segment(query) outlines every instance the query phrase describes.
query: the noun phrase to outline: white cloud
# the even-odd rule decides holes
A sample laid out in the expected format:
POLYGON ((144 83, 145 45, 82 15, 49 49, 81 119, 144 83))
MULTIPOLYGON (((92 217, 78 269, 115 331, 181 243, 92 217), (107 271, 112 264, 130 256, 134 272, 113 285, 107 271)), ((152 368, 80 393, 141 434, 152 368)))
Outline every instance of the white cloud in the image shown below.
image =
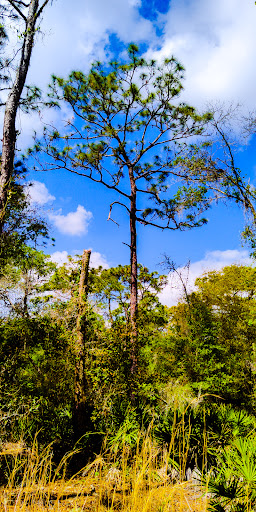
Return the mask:
POLYGON ((164 37, 160 50, 150 53, 157 57, 169 57, 173 55, 183 63, 186 69, 185 96, 189 101, 200 105, 210 100, 216 100, 241 101, 248 106, 255 106, 255 92, 256 70, 254 65, 256 54, 256 33, 255 29, 256 17, 256 9, 253 1, 243 2, 239 0, 189 0, 172 0, 166 21, 164 37))
MULTIPOLYGON (((80 69, 87 72, 93 60, 108 60, 112 57, 109 53, 109 41, 112 34, 126 44, 132 41, 139 43, 149 43, 151 48, 147 55, 158 58, 169 57, 173 54, 186 66, 186 78, 184 99, 198 106, 216 100, 241 101, 251 108, 255 108, 255 94, 256 68, 253 64, 256 58, 256 9, 253 1, 243 2, 237 0, 171 0, 168 14, 159 16, 165 33, 157 39, 153 23, 142 17, 139 10, 142 0, 89 0, 85 3, 81 0, 76 0, 76 7, 68 0, 62 0, 47 6, 40 24, 41 32, 37 37, 32 56, 27 83, 34 83, 44 89, 49 82, 52 73, 65 77, 73 69, 80 69)), ((31 143, 32 130, 36 129, 40 134, 43 124, 39 116, 33 113, 26 117, 21 112, 19 129, 22 133, 18 141, 19 146, 24 147, 31 143)), ((45 122, 58 126, 60 113, 53 110, 44 112, 45 122)))
POLYGON ((45 9, 41 25, 43 36, 39 35, 33 51, 29 78, 42 86, 48 83, 52 73, 64 76, 72 70, 78 68, 86 72, 93 60, 103 60, 108 52, 107 47, 110 35, 114 33, 121 40, 127 44, 133 41, 151 41, 155 38, 154 29, 151 22, 143 18, 139 12, 141 0, 108 0, 87 0, 86 5, 83 0, 76 0, 75 8, 71 0, 64 0, 54 3, 45 9))
MULTIPOLYGON (((180 273, 189 293, 195 289, 195 280, 203 274, 213 270, 219 270, 229 265, 236 264, 250 265, 253 263, 250 258, 247 250, 233 250, 219 251, 206 252, 204 259, 190 264, 189 269, 187 267, 177 268, 178 272, 180 273)), ((171 306, 176 304, 183 298, 184 292, 180 279, 176 273, 172 272, 168 278, 168 284, 161 293, 159 298, 162 303, 168 306, 171 306)))
POLYGON ((105 256, 98 252, 93 252, 92 250, 90 262, 90 266, 94 268, 103 267, 103 269, 105 269, 109 268, 109 266, 105 257, 105 256))
MULTIPOLYGON (((65 77, 74 69, 80 69, 87 73, 93 60, 110 60, 113 56, 109 54, 109 46, 110 36, 113 34, 127 45, 132 41, 141 42, 151 41, 156 38, 154 28, 151 22, 140 15, 139 10, 141 0, 90 0, 76 0, 75 4, 69 0, 60 0, 48 4, 43 13, 32 54, 27 80, 26 84, 35 84, 45 91, 53 74, 65 77)), ((27 115, 20 112, 17 121, 17 127, 21 133, 18 139, 19 149, 31 145, 31 138, 35 130, 41 134, 44 123, 48 123, 58 127, 58 122, 61 112, 53 110, 43 112, 44 119, 42 122, 42 111, 38 114, 33 112, 27 115)), ((10 34, 9 48, 11 54, 16 51, 16 47, 20 42, 17 37, 17 22, 10 34)), ((0 112, 0 126, 3 121, 3 116, 0 112)), ((24 29, 23 23, 21 24, 21 33, 24 29)))
POLYGON ((55 226, 61 233, 71 235, 77 236, 82 235, 87 233, 88 229, 88 225, 90 220, 93 216, 91 212, 86 210, 82 205, 78 205, 76 212, 70 212, 66 215, 62 214, 60 209, 60 213, 48 213, 49 218, 54 224, 55 226))
POLYGON ((68 263, 68 252, 66 251, 55 251, 55 252, 51 254, 51 260, 58 265, 60 265, 60 266, 66 263, 68 263))
MULTIPOLYGON (((90 267, 97 268, 101 266, 106 269, 110 267, 109 266, 105 257, 105 256, 98 252, 91 251, 91 255, 90 262, 90 267)), ((58 251, 54 252, 51 256, 51 260, 57 264, 58 265, 62 265, 69 262, 68 255, 69 257, 68 252, 64 250, 65 251, 58 251)))
POLYGON ((48 190, 45 184, 41 182, 37 181, 31 181, 26 187, 26 193, 29 197, 31 202, 43 205, 47 203, 56 199, 55 196, 51 195, 48 190))
MULTIPOLYGON (((20 133, 17 143, 20 150, 26 151, 28 147, 33 147, 34 143, 34 136, 41 137, 44 126, 50 126, 59 129, 72 117, 71 109, 67 105, 63 104, 61 109, 46 109, 42 112, 39 113, 35 111, 33 111, 28 114, 20 111, 17 120, 17 127, 20 133)), ((39 167, 38 165, 39 170, 44 170, 44 164, 42 160, 39 167)))

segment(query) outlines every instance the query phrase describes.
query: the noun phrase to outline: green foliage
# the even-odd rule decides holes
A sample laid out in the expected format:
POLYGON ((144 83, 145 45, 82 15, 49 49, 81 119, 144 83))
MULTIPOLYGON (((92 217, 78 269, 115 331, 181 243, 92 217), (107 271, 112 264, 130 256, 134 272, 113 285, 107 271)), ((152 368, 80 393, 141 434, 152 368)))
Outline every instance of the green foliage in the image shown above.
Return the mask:
MULTIPOLYGON (((120 266, 104 270, 93 271, 90 278, 91 284, 91 292, 98 302, 106 311, 108 321, 115 322, 123 320, 129 322, 130 298, 130 285, 131 281, 130 270, 130 266, 120 266)), ((138 299, 139 309, 138 316, 139 318, 138 325, 141 325, 141 332, 146 329, 150 322, 156 326, 157 321, 164 326, 166 319, 165 308, 159 303, 158 294, 166 283, 166 277, 155 272, 151 272, 145 267, 138 265, 138 299)))
POLYGON ((254 321, 255 302, 254 298, 255 268, 231 266, 226 268, 219 272, 212 272, 197 280, 198 291, 189 295, 187 303, 182 303, 171 309, 171 318, 168 336, 162 340, 159 349, 155 356, 155 365, 160 365, 160 372, 165 374, 169 371, 172 379, 182 379, 189 382, 196 393, 207 393, 218 396, 230 403, 244 407, 250 410, 254 407, 255 371, 254 373, 255 356, 254 341, 256 336, 254 321))
MULTIPOLYGON (((199 226, 207 221, 201 214, 211 205, 212 198, 206 185, 207 180, 215 181, 214 174, 207 158, 204 144, 190 146, 187 141, 192 137, 201 136, 211 117, 210 112, 200 116, 194 108, 179 101, 179 96, 183 88, 183 66, 174 58, 167 59, 159 66, 154 60, 148 61, 140 57, 138 48, 132 44, 128 49, 128 62, 110 62, 107 66, 98 62, 94 63, 88 75, 78 71, 73 71, 67 80, 54 76, 50 88, 50 97, 54 105, 68 104, 73 111, 74 119, 67 131, 54 129, 51 133, 45 127, 45 137, 43 141, 37 141, 35 147, 36 153, 43 152, 58 162, 59 166, 86 177, 107 187, 121 194, 122 201, 118 200, 111 203, 110 212, 116 204, 130 211, 129 201, 131 197, 127 185, 127 180, 133 181, 137 196, 142 196, 144 205, 141 211, 137 206, 136 221, 142 224, 171 229, 184 229, 199 226), (195 165, 192 173, 190 165, 188 173, 183 169, 189 166, 184 155, 193 151, 195 165), (200 172, 196 173, 196 163, 200 159, 200 172), (171 186, 171 181, 174 177, 176 185, 171 186)), ((50 168, 52 160, 48 159, 50 168)))
MULTIPOLYGON (((255 308, 254 300, 255 268, 234 266, 205 275, 197 281, 197 290, 188 296, 188 301, 170 309, 164 308, 159 302, 158 295, 166 281, 164 277, 139 265, 139 306, 138 310, 139 344, 139 369, 136 379, 136 401, 131 404, 130 348, 129 319, 130 270, 128 266, 108 269, 91 269, 89 276, 88 308, 86 318, 85 372, 86 386, 86 409, 88 416, 88 429, 82 442, 84 457, 98 449, 105 434, 109 444, 117 454, 122 447, 132 455, 141 434, 151 426, 152 435, 157 444, 170 450, 170 465, 180 465, 183 477, 187 468, 199 467, 205 475, 212 468, 210 483, 215 493, 228 498, 232 507, 244 498, 245 479, 249 492, 248 499, 253 500, 253 475, 249 478, 255 458, 250 455, 250 443, 242 445, 237 439, 254 439, 255 425, 255 389, 254 372, 255 308), (232 481, 224 471, 218 477, 220 464, 230 469, 236 457, 240 457, 236 475, 232 481), (253 413, 250 417, 246 410, 253 413)), ((17 305, 14 318, 3 317, 0 323, 1 399, 0 429, 2 438, 16 440, 25 430, 27 439, 38 430, 40 443, 55 442, 55 452, 71 446, 73 433, 72 418, 74 400, 73 393, 75 362, 76 325, 78 310, 78 287, 81 263, 78 258, 59 268, 50 263, 43 253, 28 249, 26 258, 19 265, 7 267, 10 292, 20 286, 27 271, 37 279, 31 281, 28 315, 17 305), (41 298, 47 295, 47 317, 41 298)), ((227 501, 221 499, 217 503, 225 509, 227 501)))
POLYGON ((1 371, 0 387, 1 391, 1 414, 6 416, 5 429, 3 437, 7 440, 18 440, 20 435, 33 436, 40 430, 39 438, 41 442, 47 443, 57 439, 67 440, 71 432, 70 416, 72 400, 73 374, 72 347, 69 336, 61 325, 53 323, 48 317, 33 319, 24 318, 9 320, 1 320, 0 325, 0 349, 1 371))
POLYGON ((255 509, 256 501, 256 471, 255 467, 256 459, 255 432, 247 437, 243 438, 239 437, 236 438, 218 454, 218 466, 213 470, 208 482, 208 489, 212 497, 210 501, 210 510, 239 512, 242 511, 251 511, 255 509))
POLYGON ((8 262, 13 261, 19 264, 26 258, 27 248, 28 245, 37 246, 41 242, 44 246, 49 239, 48 228, 45 221, 40 217, 40 213, 30 205, 29 199, 25 191, 25 179, 27 171, 22 162, 16 162, 13 175, 11 179, 8 195, 8 199, 5 211, 4 220, 4 228, 0 242, 0 273, 2 267, 8 262))
POLYGON ((108 442, 109 446, 112 447, 114 452, 118 453, 126 452, 132 450, 134 451, 136 448, 141 435, 141 425, 139 421, 135 410, 129 406, 125 414, 123 421, 120 426, 118 430, 113 435, 109 437, 108 442))
POLYGON ((124 62, 113 61, 106 65, 96 61, 87 75, 80 71, 73 71, 67 79, 54 76, 50 88, 50 98, 54 107, 67 103, 73 112, 74 119, 65 130, 45 129, 44 140, 37 140, 34 149, 38 157, 40 152, 49 156, 48 162, 49 168, 55 167, 55 159, 58 166, 97 182, 118 193, 118 199, 110 204, 110 216, 114 206, 122 206, 130 213, 130 199, 136 193, 141 199, 140 208, 136 207, 136 221, 142 224, 174 230, 183 230, 201 226, 207 222, 204 214, 215 200, 228 199, 240 204, 251 217, 246 233, 253 229, 256 219, 254 204, 256 196, 255 189, 245 180, 235 162, 228 121, 230 113, 217 108, 215 113, 207 112, 201 115, 192 107, 179 101, 179 96, 183 88, 184 69, 174 57, 167 59, 160 65, 154 60, 148 61, 141 57, 138 47, 131 45, 128 49, 128 59, 124 62))
POLYGON ((11 316, 34 316, 38 313, 42 313, 44 306, 51 298, 47 295, 42 294, 42 287, 44 282, 47 281, 57 266, 50 261, 50 257, 45 255, 42 251, 38 251, 24 245, 22 251, 22 259, 19 254, 19 264, 8 263, 3 266, 1 270, 0 285, 0 298, 3 309, 2 313, 5 317, 7 313, 11 316))
MULTIPOLYGON (((254 213, 255 190, 245 183, 232 158, 230 163, 223 147, 228 144, 222 129, 210 112, 201 115, 192 107, 179 101, 179 96, 183 88, 183 68, 175 58, 166 59, 161 65, 141 58, 137 46, 131 45, 128 49, 128 58, 126 62, 110 62, 107 66, 96 61, 87 75, 79 71, 73 71, 67 79, 54 76, 50 88, 50 98, 55 106, 68 105, 73 113, 73 119, 61 130, 45 128, 43 140, 36 141, 34 149, 38 163, 41 153, 48 156, 43 161, 43 167, 66 169, 102 185, 118 194, 118 200, 111 201, 109 215, 110 221, 114 206, 121 206, 128 212, 130 219, 130 252, 131 260, 130 295, 128 303, 120 276, 108 273, 109 282, 104 292, 109 308, 108 315, 113 326, 115 322, 126 324, 126 335, 132 339, 126 345, 130 350, 130 370, 132 375, 137 373, 139 366, 140 349, 145 347, 145 337, 150 345, 150 333, 146 326, 161 319, 162 327, 166 324, 165 311, 160 305, 156 308, 152 293, 138 303, 137 290, 137 256, 136 235, 137 223, 172 230, 183 230, 201 226, 207 222, 204 214, 216 199, 225 197, 236 201, 254 213), (203 139, 210 121, 222 142, 222 158, 215 158, 212 141, 203 139), (120 302, 113 312, 112 306, 114 291, 120 302)), ((193 371, 188 360, 180 361, 180 353, 176 358, 178 364, 174 372, 177 376, 184 375, 193 382, 194 389, 224 394, 228 384, 228 379, 220 384, 227 354, 218 338, 219 323, 212 312, 194 296, 188 311, 188 332, 186 336, 175 336, 180 348, 186 346, 192 355, 193 371), (207 361, 208 378, 205 382, 202 363, 207 361)), ((235 375, 228 390, 238 400, 242 380, 235 375)), ((250 371, 243 365, 243 371, 248 383, 243 391, 243 398, 252 388, 252 379, 248 379, 250 371)), ((229 375, 233 375, 237 360, 236 356, 231 359, 229 375)), ((100 285, 105 273, 100 273, 100 285)))

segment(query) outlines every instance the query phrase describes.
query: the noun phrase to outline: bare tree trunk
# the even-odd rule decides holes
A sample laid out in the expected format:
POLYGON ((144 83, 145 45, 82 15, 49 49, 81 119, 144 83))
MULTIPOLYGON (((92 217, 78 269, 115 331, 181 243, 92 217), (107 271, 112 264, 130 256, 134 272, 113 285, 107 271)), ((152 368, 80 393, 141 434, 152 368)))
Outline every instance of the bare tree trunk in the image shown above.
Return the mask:
POLYGON ((7 1, 16 9, 25 22, 25 28, 20 60, 13 85, 7 99, 5 110, 3 130, 1 166, 0 183, 0 235, 3 229, 5 209, 7 204, 8 192, 13 171, 16 139, 16 129, 15 125, 17 113, 22 93, 25 83, 29 67, 34 41, 37 20, 48 0, 39 9, 39 0, 30 0, 28 7, 28 13, 26 17, 19 8, 20 3, 11 2, 7 1))
POLYGON ((24 276, 24 285, 25 283, 24 289, 23 306, 22 315, 24 318, 28 318, 29 314, 28 313, 28 306, 29 288, 29 281, 28 272, 26 272, 24 276))
POLYGON ((83 250, 82 263, 79 286, 79 308, 77 322, 77 336, 76 351, 75 374, 75 392, 73 420, 75 440, 78 440, 86 431, 86 426, 88 422, 86 407, 86 386, 85 363, 86 353, 87 331, 87 319, 88 305, 87 301, 88 291, 88 275, 91 250, 83 250))
POLYGON ((133 170, 129 168, 129 172, 131 187, 130 217, 130 259, 131 273, 130 296, 130 311, 131 333, 131 374, 133 375, 137 373, 138 367, 138 351, 137 347, 138 343, 137 319, 138 303, 137 280, 137 245, 136 222, 136 186, 133 174, 133 170))

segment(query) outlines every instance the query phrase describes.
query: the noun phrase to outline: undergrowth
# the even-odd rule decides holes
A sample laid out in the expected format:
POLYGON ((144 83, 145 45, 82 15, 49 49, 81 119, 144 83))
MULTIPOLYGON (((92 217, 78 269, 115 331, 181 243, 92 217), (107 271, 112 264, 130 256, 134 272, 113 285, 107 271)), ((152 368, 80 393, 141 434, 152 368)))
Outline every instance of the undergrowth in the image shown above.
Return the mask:
POLYGON ((1 488, 0 499, 1 511, 26 512, 63 511, 79 512, 83 511, 104 512, 118 510, 125 512, 175 512, 187 510, 197 512, 205 512, 207 508, 207 500, 199 484, 185 481, 183 477, 187 449, 180 453, 180 464, 174 463, 172 456, 175 440, 175 428, 172 443, 168 448, 159 448, 149 432, 144 436, 138 436, 135 448, 124 442, 118 452, 112 447, 105 450, 90 463, 70 478, 67 472, 69 460, 76 454, 72 451, 62 459, 58 466, 54 467, 51 445, 40 452, 36 438, 30 450, 21 442, 16 444, 6 443, 3 447, 0 457, 5 459, 8 476, 8 483, 1 488))

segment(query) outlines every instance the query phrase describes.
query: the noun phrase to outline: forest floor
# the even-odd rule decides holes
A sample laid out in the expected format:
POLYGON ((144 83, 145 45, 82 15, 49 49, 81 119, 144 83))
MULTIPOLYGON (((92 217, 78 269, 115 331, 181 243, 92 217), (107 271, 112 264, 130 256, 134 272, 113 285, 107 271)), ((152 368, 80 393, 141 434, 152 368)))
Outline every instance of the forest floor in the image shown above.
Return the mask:
POLYGON ((88 487, 88 481, 78 480, 67 486, 62 483, 59 489, 57 485, 41 488, 17 489, 10 492, 5 488, 1 488, 0 506, 0 510, 5 512, 44 512, 48 511, 73 512, 91 511, 100 512, 108 512, 117 510, 125 512, 206 512, 207 508, 207 500, 201 493, 197 491, 189 484, 178 484, 148 489, 141 489, 136 492, 127 493, 120 490, 106 489, 102 493, 102 485, 95 482, 88 487))
POLYGON ((116 510, 126 512, 207 512, 207 499, 199 488, 188 482, 172 484, 158 482, 145 485, 145 482, 137 483, 133 489, 124 488, 122 484, 113 485, 108 479, 87 477, 82 477, 71 481, 62 481, 43 486, 37 484, 26 487, 11 488, 7 486, 0 489, 0 510, 4 512, 44 512, 48 511, 73 512, 91 511, 96 512, 108 512, 116 510))
POLYGON ((147 441, 141 450, 131 458, 120 455, 115 461, 101 455, 72 478, 67 478, 68 455, 56 469, 52 461, 52 455, 50 446, 40 455, 37 446, 25 453, 9 444, 8 448, 1 452, 1 471, 9 474, 8 483, 0 488, 0 512, 44 512, 48 511, 57 512, 112 512, 116 511, 127 512, 206 512, 208 504, 205 490, 200 487, 199 483, 191 481, 172 481, 167 464, 167 458, 161 458, 153 443, 147 441))

